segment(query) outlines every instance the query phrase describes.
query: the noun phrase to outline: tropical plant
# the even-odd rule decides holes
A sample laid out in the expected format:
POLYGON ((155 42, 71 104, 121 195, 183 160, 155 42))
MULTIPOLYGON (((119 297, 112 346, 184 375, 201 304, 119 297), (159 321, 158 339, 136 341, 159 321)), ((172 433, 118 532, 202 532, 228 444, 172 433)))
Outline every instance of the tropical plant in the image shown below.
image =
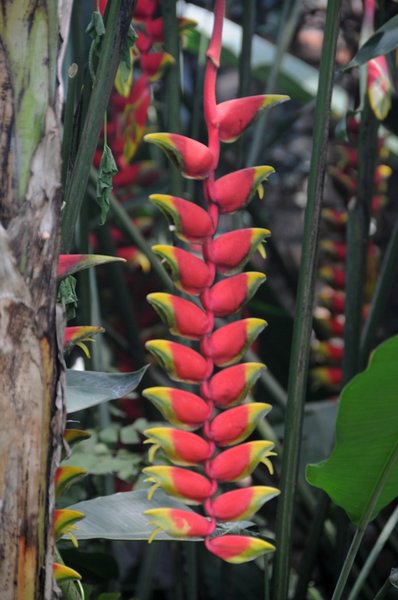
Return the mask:
MULTIPOLYGON (((341 0, 327 4, 323 32, 311 28, 312 19, 299 2, 263 3, 215 0, 214 7, 186 3, 179 18, 176 0, 118 0, 60 4, 58 17, 54 5, 4 1, 0 17, 2 116, 0 143, 4 184, 0 204, 2 262, 0 266, 0 387, 2 393, 0 563, 2 598, 110 600, 153 597, 301 599, 312 598, 393 598, 397 585, 394 565, 397 482, 397 337, 390 297, 397 265, 398 229, 391 192, 396 164, 396 68, 389 54, 398 48, 396 7, 365 0, 362 21, 346 2, 340 33, 341 0), (359 51, 336 75, 336 44, 347 32, 345 21, 358 24, 359 51), (294 224, 293 210, 304 220, 300 261, 288 256, 285 232, 294 224), (302 40, 315 40, 324 39, 319 69, 297 58, 302 40), (306 167, 297 167, 290 153, 295 144, 306 161, 303 132, 311 121, 312 155, 307 184, 306 167), (285 198, 300 180, 308 200, 294 207, 285 198), (223 91, 231 73, 239 73, 238 99, 223 91), (265 242, 270 280, 264 287, 265 242), (275 45, 272 25, 280 19, 275 45), (138 387, 145 372, 146 388, 142 393, 138 387), (171 225, 166 231, 158 209, 171 225), (278 167, 260 166, 265 158, 278 167), (264 202, 250 202, 257 192, 264 202)), ((339 65, 349 60, 339 47, 339 65)))

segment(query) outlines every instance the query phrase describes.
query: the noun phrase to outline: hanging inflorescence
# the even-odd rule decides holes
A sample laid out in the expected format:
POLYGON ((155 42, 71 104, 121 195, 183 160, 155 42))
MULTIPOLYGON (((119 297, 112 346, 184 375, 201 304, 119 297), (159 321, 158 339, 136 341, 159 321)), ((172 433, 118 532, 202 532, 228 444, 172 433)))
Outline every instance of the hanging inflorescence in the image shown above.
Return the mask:
POLYGON ((256 250, 263 251, 262 242, 271 234, 267 229, 257 228, 242 229, 216 236, 219 214, 228 214, 243 208, 257 191, 262 196, 262 183, 274 170, 268 166, 251 167, 214 179, 219 160, 220 142, 233 142, 264 108, 285 100, 286 96, 253 96, 216 104, 215 86, 220 55, 224 0, 216 0, 214 28, 208 51, 204 87, 204 111, 208 134, 208 146, 181 135, 166 133, 147 134, 144 139, 161 147, 179 168, 184 177, 202 180, 207 210, 176 196, 154 194, 150 199, 172 220, 177 238, 202 247, 202 259, 186 250, 165 245, 157 245, 152 250, 168 263, 175 286, 186 294, 200 298, 201 307, 189 300, 166 293, 153 293, 147 297, 173 334, 199 342, 199 351, 173 341, 153 339, 145 345, 173 380, 198 385, 198 394, 171 387, 156 387, 145 390, 144 395, 155 404, 172 426, 147 429, 148 442, 153 444, 149 456, 151 460, 159 447, 173 466, 165 465, 150 466, 144 470, 154 484, 150 494, 158 487, 187 504, 203 504, 206 517, 189 510, 162 508, 145 511, 158 530, 163 530, 174 536, 205 538, 206 549, 230 563, 246 562, 275 549, 272 544, 259 538, 241 535, 215 535, 216 524, 250 518, 267 501, 279 493, 276 488, 264 486, 245 487, 219 494, 219 483, 238 481, 249 475, 261 461, 272 472, 271 461, 273 443, 265 440, 244 442, 254 430, 259 418, 268 412, 272 406, 264 403, 242 403, 264 367, 261 363, 237 363, 267 323, 259 318, 241 319, 215 329, 215 319, 233 315, 251 298, 265 278, 264 273, 240 271, 256 250), (201 428, 201 435, 191 432, 201 428))

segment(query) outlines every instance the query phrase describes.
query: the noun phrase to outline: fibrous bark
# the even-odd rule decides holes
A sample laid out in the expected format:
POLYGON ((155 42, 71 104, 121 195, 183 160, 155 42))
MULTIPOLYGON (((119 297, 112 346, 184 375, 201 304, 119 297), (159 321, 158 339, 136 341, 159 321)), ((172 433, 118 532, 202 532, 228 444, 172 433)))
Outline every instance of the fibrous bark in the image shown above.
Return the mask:
POLYGON ((53 556, 52 522, 53 480, 62 441, 63 398, 62 389, 62 365, 58 350, 56 315, 56 274, 59 242, 60 192, 60 136, 58 119, 55 112, 56 64, 58 45, 57 3, 50 0, 2 0, 0 4, 0 340, 0 578, 3 600, 45 600, 53 598, 52 560, 53 556))

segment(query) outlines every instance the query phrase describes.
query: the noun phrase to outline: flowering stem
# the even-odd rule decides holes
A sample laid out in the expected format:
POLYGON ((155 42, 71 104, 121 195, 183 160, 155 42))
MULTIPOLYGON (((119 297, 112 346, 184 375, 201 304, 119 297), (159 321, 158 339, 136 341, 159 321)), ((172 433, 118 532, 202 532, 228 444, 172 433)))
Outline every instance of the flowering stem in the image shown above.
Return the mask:
POLYGON ((308 199, 305 214, 304 235, 298 289, 295 321, 289 377, 288 402, 286 415, 284 452, 282 457, 281 494, 277 515, 276 550, 273 581, 273 600, 282 600, 288 597, 290 557, 294 516, 294 502, 298 471, 303 414, 309 359, 312 324, 312 310, 314 299, 320 216, 326 163, 326 153, 336 44, 339 28, 339 16, 342 0, 337 0, 328 4, 326 18, 324 39, 320 69, 319 85, 314 123, 314 140, 308 186, 308 199))

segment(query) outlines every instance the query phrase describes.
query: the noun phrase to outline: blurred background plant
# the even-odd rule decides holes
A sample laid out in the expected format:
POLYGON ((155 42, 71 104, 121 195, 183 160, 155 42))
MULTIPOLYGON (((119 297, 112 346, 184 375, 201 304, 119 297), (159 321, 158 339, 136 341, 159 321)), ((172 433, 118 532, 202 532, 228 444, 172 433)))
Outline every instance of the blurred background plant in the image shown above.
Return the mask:
MULTIPOLYGON (((95 600, 169 598, 210 599, 229 598, 331 598, 354 530, 346 513, 365 535, 352 566, 349 598, 397 598, 396 577, 389 574, 396 565, 398 542, 394 530, 398 515, 391 504, 378 514, 366 515, 369 501, 357 494, 373 485, 372 475, 381 463, 359 466, 342 447, 353 502, 365 507, 360 515, 328 486, 339 479, 333 472, 323 483, 310 473, 311 483, 327 490, 328 496, 305 481, 305 465, 325 460, 334 444, 337 402, 342 386, 365 368, 371 350, 398 331, 396 281, 398 238, 396 187, 397 146, 396 51, 398 44, 398 8, 394 2, 375 5, 355 0, 331 3, 320 1, 227 0, 220 71, 217 83, 217 101, 263 93, 288 94, 292 100, 263 114, 236 143, 222 147, 217 177, 244 167, 268 163, 277 170, 264 187, 264 200, 257 200, 238 213, 222 217, 218 232, 244 227, 269 227, 266 261, 258 254, 251 257, 252 270, 267 272, 268 281, 241 314, 265 318, 270 325, 246 356, 249 362, 264 362, 269 369, 260 376, 252 398, 275 407, 257 426, 256 438, 274 439, 279 455, 274 462, 282 493, 278 514, 270 503, 255 518, 254 534, 276 539, 277 556, 234 567, 206 553, 200 544, 168 540, 146 545, 151 529, 142 511, 171 501, 160 494, 150 505, 141 473, 146 463, 143 431, 162 422, 161 414, 135 388, 140 377, 132 375, 150 361, 143 343, 169 334, 145 299, 149 292, 173 292, 173 284, 150 245, 171 243, 171 234, 157 208, 147 200, 152 193, 173 194, 201 204, 200 186, 193 180, 184 180, 154 146, 143 143, 144 133, 163 131, 185 134, 207 144, 202 103, 205 56, 212 25, 213 2, 136 1, 131 29, 124 34, 120 57, 114 58, 115 42, 112 36, 116 9, 86 0, 74 3, 69 44, 64 59, 66 95, 63 144, 65 200, 62 222, 63 252, 115 256, 127 261, 108 263, 64 279, 58 295, 68 311, 69 326, 92 325, 105 329, 88 350, 68 343, 67 366, 90 371, 130 373, 125 396, 113 382, 68 381, 69 389, 103 388, 102 399, 85 405, 84 394, 77 394, 67 427, 86 430, 92 437, 68 447, 61 468, 85 469, 87 476, 67 489, 58 500, 59 507, 82 511, 86 516, 73 532, 79 542, 78 549, 62 538, 57 544, 63 561, 82 575, 82 589, 69 582, 63 585, 64 598, 86 597, 95 600), (350 468, 369 475, 356 485, 350 468), (117 72, 113 89, 109 80, 110 66, 117 72)), ((398 433, 394 366, 396 343, 391 343, 372 382, 351 391, 354 399, 361 395, 365 422, 358 425, 358 412, 348 417, 348 438, 360 427, 368 438, 376 441, 398 433), (384 397, 386 405, 377 411, 377 393, 384 397)), ((145 375, 145 386, 168 385, 168 379, 153 363, 145 375)), ((258 468, 245 484, 276 485, 258 468)), ((380 510, 396 496, 381 493, 380 510)), ((393 466, 387 484, 398 483, 393 466)), ((335 598, 340 597, 345 582, 341 580, 335 598)), ((252 524, 241 524, 249 536, 252 524)), ((398 451, 387 443, 386 454, 398 451)))

